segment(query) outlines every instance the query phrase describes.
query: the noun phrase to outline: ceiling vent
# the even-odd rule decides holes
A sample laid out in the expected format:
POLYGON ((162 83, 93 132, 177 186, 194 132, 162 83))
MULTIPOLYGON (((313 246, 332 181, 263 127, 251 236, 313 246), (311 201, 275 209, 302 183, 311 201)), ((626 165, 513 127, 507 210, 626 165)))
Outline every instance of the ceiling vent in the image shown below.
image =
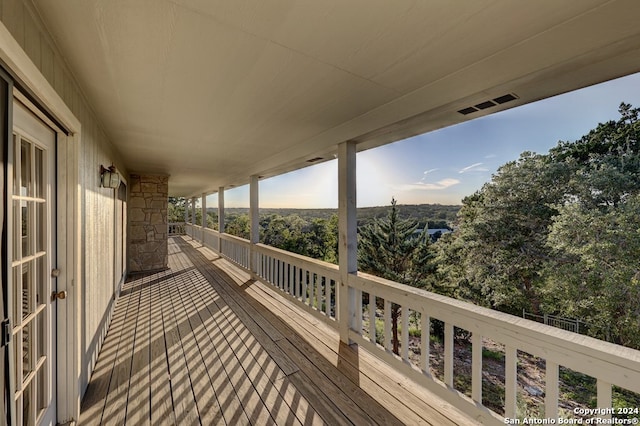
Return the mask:
POLYGON ((480 103, 473 106, 467 107, 457 111, 459 113, 463 115, 468 115, 478 111, 483 110, 512 101, 518 99, 517 95, 513 94, 507 94, 490 100, 488 100, 480 103))
POLYGON ((480 110, 488 109, 489 108, 498 105, 492 101, 486 101, 479 104, 475 105, 476 108, 480 110))
POLYGON ((467 115, 477 111, 479 110, 474 107, 468 107, 458 111, 460 113, 464 115, 467 115))
POLYGON ((324 159, 321 157, 316 157, 311 159, 310 159, 305 162, 311 163, 314 163, 324 159))

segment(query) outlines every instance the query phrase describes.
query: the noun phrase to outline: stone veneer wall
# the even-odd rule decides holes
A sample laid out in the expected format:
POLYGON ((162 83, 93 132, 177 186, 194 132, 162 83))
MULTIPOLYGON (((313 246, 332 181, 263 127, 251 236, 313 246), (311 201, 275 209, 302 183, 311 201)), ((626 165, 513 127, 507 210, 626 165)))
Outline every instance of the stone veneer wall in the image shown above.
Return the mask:
POLYGON ((128 256, 130 273, 162 270, 168 268, 168 225, 167 218, 168 196, 168 175, 152 175, 130 174, 130 188, 128 205, 129 237, 129 247, 128 256))

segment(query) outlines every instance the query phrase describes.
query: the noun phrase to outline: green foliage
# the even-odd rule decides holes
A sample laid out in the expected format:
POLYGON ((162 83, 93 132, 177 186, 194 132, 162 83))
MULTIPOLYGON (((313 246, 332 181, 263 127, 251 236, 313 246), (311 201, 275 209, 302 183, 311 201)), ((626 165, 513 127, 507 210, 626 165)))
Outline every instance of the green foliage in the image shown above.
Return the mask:
POLYGON ((241 238, 248 239, 250 238, 250 222, 248 214, 235 214, 233 213, 226 217, 225 216, 225 221, 224 232, 241 238))
POLYGON ((176 222, 184 222, 185 212, 185 207, 186 199, 182 197, 169 197, 168 202, 167 219, 169 223, 176 222))
POLYGON ((573 204, 562 206, 550 229, 549 244, 555 255, 555 260, 547 267, 547 277, 549 284, 549 299, 568 316, 580 318, 590 325, 590 334, 601 339, 610 340, 622 345, 640 348, 640 273, 637 268, 640 257, 640 195, 632 195, 616 206, 607 206, 600 208, 587 208, 583 205, 573 204))
POLYGON ((493 359, 497 361, 502 361, 504 358, 504 353, 499 351, 494 351, 483 347, 482 350, 482 354, 483 358, 493 359))

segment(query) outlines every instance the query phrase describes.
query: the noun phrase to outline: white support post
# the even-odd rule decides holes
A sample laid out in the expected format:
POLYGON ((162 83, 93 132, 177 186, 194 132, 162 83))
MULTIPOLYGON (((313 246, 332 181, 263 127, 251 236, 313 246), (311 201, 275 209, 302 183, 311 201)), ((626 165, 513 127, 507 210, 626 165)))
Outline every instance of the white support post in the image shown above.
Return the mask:
POLYGON ((338 148, 338 172, 339 200, 338 204, 339 228, 339 261, 340 279, 337 302, 338 306, 337 314, 341 342, 349 344, 349 330, 357 314, 362 315, 362 311, 357 313, 350 309, 351 301, 358 297, 355 290, 348 287, 349 275, 357 273, 357 233, 356 210, 356 146, 354 142, 342 142, 338 148))
POLYGON ((187 199, 185 199, 184 210, 184 221, 186 225, 188 222, 188 210, 189 200, 187 199))
POLYGON ((192 238, 197 240, 196 235, 196 197, 192 197, 191 202, 191 214, 192 234, 192 238))
POLYGON ((201 199, 202 222, 201 224, 202 226, 202 238, 204 244, 204 230, 206 229, 207 225, 207 210, 206 197, 206 193, 203 193, 201 199))
POLYGON ((250 178, 250 207, 249 211, 250 221, 250 242, 251 244, 249 248, 249 265, 251 273, 255 275, 257 271, 257 255, 255 251, 255 246, 259 241, 259 183, 258 176, 252 175, 250 178))
POLYGON ((218 228, 219 232, 218 245, 218 252, 221 253, 222 251, 222 235, 225 230, 225 222, 224 218, 225 214, 224 209, 225 204, 224 201, 224 187, 219 187, 218 194, 218 228))
POLYGON ((193 227, 195 228, 196 224, 196 197, 192 197, 191 202, 191 222, 193 227))

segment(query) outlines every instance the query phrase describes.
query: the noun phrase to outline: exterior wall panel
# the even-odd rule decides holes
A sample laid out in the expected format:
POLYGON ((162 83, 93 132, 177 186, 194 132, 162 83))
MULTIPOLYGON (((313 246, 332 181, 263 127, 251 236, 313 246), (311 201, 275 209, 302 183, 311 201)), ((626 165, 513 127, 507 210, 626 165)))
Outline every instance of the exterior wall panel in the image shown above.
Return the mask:
POLYGON ((79 279, 82 291, 81 310, 81 367, 80 390, 83 395, 110 320, 115 284, 114 267, 116 254, 114 224, 116 223, 115 210, 116 195, 113 189, 100 188, 100 165, 115 165, 121 173, 126 173, 119 158, 67 67, 63 58, 37 16, 28 0, 0 0, 0 19, 40 71, 83 125, 79 147, 79 158, 78 173, 81 232, 80 262, 81 272, 79 279))

